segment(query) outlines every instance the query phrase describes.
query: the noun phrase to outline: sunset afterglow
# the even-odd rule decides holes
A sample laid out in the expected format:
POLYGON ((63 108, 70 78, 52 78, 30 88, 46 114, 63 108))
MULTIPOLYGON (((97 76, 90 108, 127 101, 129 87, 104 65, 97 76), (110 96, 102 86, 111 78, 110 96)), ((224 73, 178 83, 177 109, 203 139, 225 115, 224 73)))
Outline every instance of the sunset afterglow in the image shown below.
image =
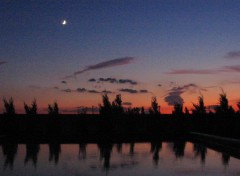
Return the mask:
MULTIPOLYGON (((239 88, 240 82, 239 76, 240 70, 240 37, 239 32, 240 24, 239 1, 187 1, 92 1, 8 1, 2 0, 0 4, 0 87, 0 97, 13 98, 17 113, 24 113, 23 102, 31 103, 35 97, 37 101, 39 113, 47 113, 47 106, 57 100, 61 113, 77 113, 78 108, 82 106, 96 109, 102 101, 102 93, 108 93, 111 102, 117 94, 121 94, 124 107, 144 107, 147 112, 151 104, 151 97, 156 96, 161 109, 161 113, 171 113, 175 102, 181 103, 191 111, 193 103, 198 102, 198 96, 203 95, 206 106, 218 105, 219 95, 222 91, 226 92, 230 105, 237 109, 236 105, 240 98, 239 88)), ((1 102, 0 109, 2 114, 4 108, 1 102)))

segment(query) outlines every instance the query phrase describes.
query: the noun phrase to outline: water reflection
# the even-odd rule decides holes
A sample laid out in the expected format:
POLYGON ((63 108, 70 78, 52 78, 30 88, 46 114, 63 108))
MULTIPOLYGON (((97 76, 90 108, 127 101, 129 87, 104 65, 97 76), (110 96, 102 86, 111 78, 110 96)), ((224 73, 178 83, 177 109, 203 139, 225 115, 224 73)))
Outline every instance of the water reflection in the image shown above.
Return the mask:
POLYGON ((175 141, 173 144, 173 150, 175 154, 176 158, 182 158, 184 155, 185 146, 186 142, 184 141, 180 141, 182 140, 178 141, 175 141))
POLYGON ((26 144, 26 154, 24 162, 26 164, 31 160, 35 168, 37 165, 38 154, 40 149, 40 145, 38 144, 26 144))
POLYGON ((207 151, 207 147, 204 146, 200 144, 193 144, 193 151, 195 155, 195 157, 196 157, 200 156, 201 160, 201 162, 204 166, 205 163, 207 151))
POLYGON ((99 143, 98 146, 100 153, 100 158, 101 162, 103 159, 103 166, 105 170, 108 170, 110 167, 110 161, 111 155, 113 144, 109 143, 99 143))
POLYGON ((153 161, 155 165, 158 165, 159 157, 159 153, 162 147, 162 142, 151 142, 151 152, 153 155, 153 161))
POLYGON ((84 143, 80 143, 79 146, 79 159, 81 160, 85 160, 86 158, 86 149, 87 145, 84 143))
POLYGON ((61 152, 61 145, 58 143, 52 143, 48 144, 49 146, 49 162, 53 161, 54 159, 55 164, 58 164, 59 158, 59 156, 61 152))
POLYGON ((8 167, 11 169, 13 169, 14 160, 16 156, 18 147, 18 144, 13 144, 5 143, 7 144, 2 144, 2 150, 4 157, 5 155, 4 168, 6 169, 8 167))
MULTIPOLYGON (((187 173, 190 175, 195 175, 188 173, 197 172, 202 173, 203 171, 199 169, 196 163, 200 163, 204 168, 205 175, 208 171, 215 172, 217 173, 209 175, 221 175, 221 169, 224 169, 225 175, 236 175, 240 173, 240 169, 236 166, 240 165, 240 160, 224 150, 224 152, 215 151, 200 143, 192 143, 180 140, 168 143, 161 141, 153 141, 149 143, 136 143, 132 142, 128 144, 117 143, 119 144, 108 143, 88 144, 84 143, 74 144, 62 144, 58 143, 40 144, 17 144, 5 143, 1 145, 2 151, 0 155, 0 164, 4 165, 0 173, 1 176, 8 173, 7 168, 17 173, 21 167, 21 162, 25 167, 23 168, 32 173, 30 175, 37 174, 34 172, 40 172, 38 169, 34 171, 29 169, 29 166, 52 169, 52 171, 57 168, 61 171, 60 175, 68 175, 69 170, 75 169, 77 171, 73 175, 84 175, 88 172, 97 172, 92 175, 104 173, 126 171, 139 173, 148 171, 152 173, 153 166, 161 166, 154 168, 158 169, 153 171, 157 174, 165 173, 165 175, 184 175, 187 173), (53 162, 57 167, 51 168, 49 164, 53 162), (197 161, 200 160, 193 165, 194 161, 197 161), (48 158, 49 162, 45 162, 48 158), (182 171, 178 169, 182 167, 182 171), (67 169, 67 173, 63 174, 67 169), (190 167, 193 170, 189 170, 190 167), (230 174, 225 174, 229 172, 230 174)), ((37 175, 44 175, 48 172, 40 169, 42 173, 37 175)))
POLYGON ((228 166, 230 158, 230 156, 228 154, 222 153, 222 162, 224 166, 228 166))

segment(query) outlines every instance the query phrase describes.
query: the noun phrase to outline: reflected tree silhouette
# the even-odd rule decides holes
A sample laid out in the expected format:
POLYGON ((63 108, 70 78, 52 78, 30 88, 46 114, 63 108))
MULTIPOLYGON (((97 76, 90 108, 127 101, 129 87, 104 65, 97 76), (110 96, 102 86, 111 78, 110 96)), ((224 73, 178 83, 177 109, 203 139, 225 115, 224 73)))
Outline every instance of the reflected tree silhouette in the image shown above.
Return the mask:
POLYGON ((38 154, 40 149, 40 145, 38 144, 26 144, 26 156, 24 162, 26 165, 30 159, 31 161, 32 159, 32 162, 35 168, 37 166, 37 162, 38 154))
POLYGON ((228 166, 230 159, 230 155, 223 153, 222 154, 222 162, 224 166, 228 166))
POLYGON ((100 158, 101 162, 103 159, 103 166, 106 171, 108 171, 110 167, 110 162, 111 154, 113 146, 113 144, 109 143, 99 143, 98 146, 100 153, 100 158))
POLYGON ((123 144, 119 143, 117 145, 116 143, 116 148, 118 153, 122 153, 122 145, 123 144))
POLYGON ((193 146, 193 150, 196 158, 197 157, 200 156, 201 160, 201 163, 204 164, 205 164, 206 157, 207 151, 207 147, 204 146, 199 144, 194 144, 193 146))
POLYGON ((158 165, 159 157, 159 152, 161 151, 162 147, 162 142, 151 142, 151 152, 153 155, 153 161, 156 166, 158 165))
POLYGON ((130 156, 134 156, 134 148, 135 144, 134 143, 130 143, 130 148, 129 152, 130 156))
POLYGON ((184 153, 186 142, 184 141, 174 141, 173 146, 173 150, 176 157, 176 158, 180 158, 184 157, 184 153))
POLYGON ((79 146, 79 159, 84 159, 82 160, 86 159, 86 154, 87 156, 86 150, 87 144, 83 143, 80 143, 79 146))
POLYGON ((3 154, 5 157, 4 168, 7 168, 9 165, 9 167, 12 171, 14 163, 14 162, 17 152, 18 148, 18 144, 7 143, 3 143, 5 144, 2 144, 2 148, 3 154))
POLYGON ((49 146, 49 162, 53 161, 54 159, 55 164, 58 164, 59 158, 59 156, 61 152, 61 144, 57 143, 52 143, 48 144, 49 146))

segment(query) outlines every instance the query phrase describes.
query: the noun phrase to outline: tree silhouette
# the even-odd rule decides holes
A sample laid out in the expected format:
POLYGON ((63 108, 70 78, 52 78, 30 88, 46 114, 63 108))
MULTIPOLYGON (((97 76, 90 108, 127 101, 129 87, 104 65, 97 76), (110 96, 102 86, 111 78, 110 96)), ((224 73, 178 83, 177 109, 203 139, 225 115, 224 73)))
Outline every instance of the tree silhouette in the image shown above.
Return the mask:
POLYGON ((194 110, 193 108, 192 112, 193 114, 200 115, 206 114, 206 106, 204 104, 204 99, 202 95, 198 97, 198 104, 195 104, 193 103, 194 110))
POLYGON ((174 105, 174 109, 172 113, 174 115, 178 116, 182 116, 183 114, 183 105, 179 103, 175 103, 174 105))
POLYGON ((103 105, 100 104, 99 107, 99 113, 103 115, 111 114, 112 112, 112 108, 111 104, 109 100, 109 98, 107 94, 108 93, 106 93, 102 95, 102 99, 103 105))
POLYGON ((49 104, 48 107, 48 113, 51 115, 58 115, 59 114, 59 110, 57 102, 53 102, 55 103, 52 105, 49 104))
MULTIPOLYGON (((132 108, 128 108, 126 112, 127 114, 134 115, 140 115, 140 113, 141 109, 138 107, 134 107, 132 108)), ((142 112, 141 111, 141 113, 142 113, 142 112)))
POLYGON ((15 110, 13 98, 12 97, 8 100, 5 98, 3 98, 3 102, 4 104, 5 110, 4 114, 13 115, 15 114, 15 110))
POLYGON ((122 114, 124 111, 122 104, 122 101, 121 96, 122 95, 118 94, 115 99, 112 103, 112 112, 115 114, 122 114))
POLYGON ((100 104, 99 107, 99 113, 103 115, 114 114, 123 114, 124 110, 123 106, 122 105, 122 101, 121 96, 120 94, 116 95, 116 96, 113 102, 111 104, 109 98, 107 94, 108 93, 106 93, 102 95, 102 99, 103 105, 100 104))
POLYGON ((240 113, 240 100, 237 104, 238 109, 238 113, 240 113))
POLYGON ((31 105, 32 106, 28 106, 24 101, 24 107, 26 114, 35 115, 37 114, 37 104, 35 99, 34 99, 31 105))
POLYGON ((152 114, 156 115, 159 114, 160 114, 160 106, 158 105, 157 98, 156 97, 152 97, 151 104, 151 108, 149 109, 149 113, 152 114))
POLYGON ((234 108, 233 110, 232 106, 229 106, 227 96, 225 92, 222 92, 220 95, 219 102, 219 106, 216 107, 216 113, 222 115, 226 115, 233 114, 234 112, 234 108))
POLYGON ((188 115, 190 114, 189 111, 187 107, 185 107, 185 114, 188 115))

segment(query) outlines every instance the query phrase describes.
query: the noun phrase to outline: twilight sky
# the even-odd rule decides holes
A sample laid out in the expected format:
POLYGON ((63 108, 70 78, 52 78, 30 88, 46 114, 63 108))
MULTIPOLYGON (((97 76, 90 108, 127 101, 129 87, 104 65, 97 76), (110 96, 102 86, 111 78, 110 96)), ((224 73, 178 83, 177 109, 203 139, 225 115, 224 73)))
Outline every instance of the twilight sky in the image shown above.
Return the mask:
MULTIPOLYGON (((200 94, 204 96, 206 105, 214 105, 218 103, 218 97, 223 89, 227 94, 230 104, 236 107, 236 102, 240 100, 239 86, 240 82, 240 1, 236 0, 199 0, 167 0, 137 1, 114 0, 110 1, 76 0, 30 0, 26 1, 8 0, 0 0, 0 97, 14 97, 17 112, 23 113, 23 102, 30 103, 36 97, 40 113, 46 113, 47 105, 57 100, 62 113, 69 113, 76 110, 80 106, 97 106, 101 101, 101 92, 108 92, 111 100, 120 93, 126 106, 144 106, 149 108, 152 96, 156 96, 161 107, 161 113, 171 113, 173 102, 180 102, 191 109, 200 94), (62 25, 63 20, 67 21, 67 25, 62 25)), ((0 103, 0 111, 2 112, 4 104, 0 103)))

